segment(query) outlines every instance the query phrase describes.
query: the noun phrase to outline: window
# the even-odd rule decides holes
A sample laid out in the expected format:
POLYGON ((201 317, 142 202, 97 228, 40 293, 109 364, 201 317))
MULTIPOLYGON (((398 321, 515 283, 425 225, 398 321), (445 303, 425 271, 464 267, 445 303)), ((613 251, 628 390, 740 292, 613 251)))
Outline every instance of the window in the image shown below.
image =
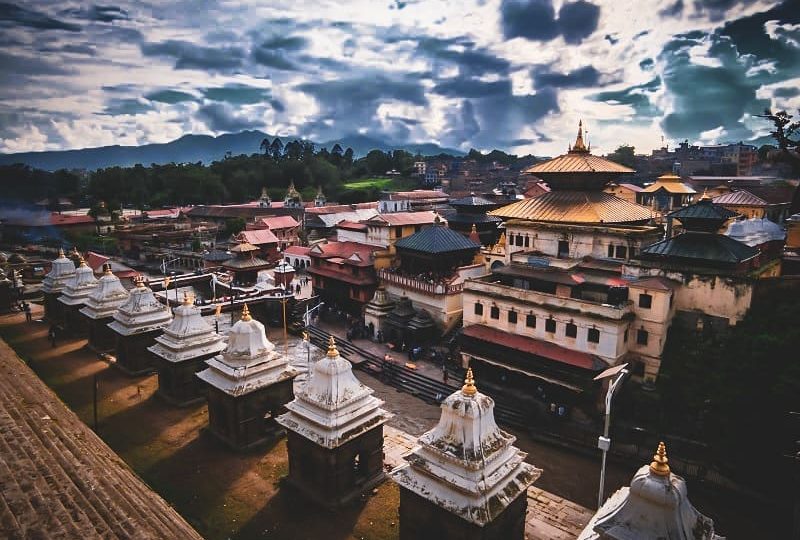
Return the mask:
POLYGON ((529 236, 526 235, 524 238, 524 247, 528 248, 530 244, 530 240, 529 236))
POLYGON ((530 328, 535 328, 536 326, 536 319, 535 315, 531 314, 527 314, 529 315, 526 315, 526 326, 530 328))
POLYGON ((516 237, 516 245, 522 247, 523 245, 523 238, 521 234, 518 234, 516 237))
POLYGON ((545 324, 545 328, 546 332, 551 333, 555 333, 556 331, 556 321, 551 318, 546 320, 545 324))
POLYGON ((639 307, 643 308, 650 309, 652 304, 652 296, 648 294, 644 293, 643 293, 639 295, 639 307))
POLYGON ((587 338, 588 342, 595 343, 599 343, 600 335, 600 331, 596 328, 589 328, 588 331, 587 338))
POLYGON ((399 226, 395 227, 395 236, 398 238, 402 237, 402 226, 399 226))
POLYGON ((610 244, 608 247, 608 256, 609 258, 613 258, 614 256, 614 246, 610 244))
POLYGON ((512 324, 516 324, 517 322, 517 312, 512 310, 508 312, 508 322, 512 324))
POLYGON ((672 308, 673 304, 674 294, 670 294, 669 301, 669 307, 672 308))
POLYGON ((565 258, 568 256, 569 252, 569 243, 563 240, 558 242, 558 250, 557 257, 560 258, 565 258))
POLYGON ((483 315, 483 306, 481 303, 477 302, 474 305, 474 314, 477 315, 483 315))
POLYGON ((627 247, 625 246, 616 246, 616 258, 626 259, 627 255, 627 247))
POLYGON ((646 346, 648 342, 648 332, 643 329, 639 329, 637 332, 637 344, 646 346))
POLYGON ((627 328, 624 333, 623 340, 627 343, 628 341, 629 333, 627 328))
POLYGON ((499 308, 496 306, 492 306, 490 310, 490 317, 493 319, 499 319, 499 308))
POLYGON ((568 337, 575 338, 577 335, 577 327, 573 322, 572 324, 571 322, 566 325, 565 334, 568 337))

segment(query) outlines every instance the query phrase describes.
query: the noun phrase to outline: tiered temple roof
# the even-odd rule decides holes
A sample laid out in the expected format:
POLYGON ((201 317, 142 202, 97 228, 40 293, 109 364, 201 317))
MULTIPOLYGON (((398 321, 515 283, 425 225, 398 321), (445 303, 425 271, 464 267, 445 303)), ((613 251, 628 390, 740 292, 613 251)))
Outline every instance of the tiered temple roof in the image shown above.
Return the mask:
POLYGON ((657 181, 641 190, 642 193, 654 193, 661 189, 665 190, 671 194, 695 194, 696 190, 681 181, 681 177, 676 175, 673 173, 668 173, 658 177, 657 181))
POLYGON ((200 308, 194 305, 189 296, 185 294, 183 304, 174 309, 172 322, 164 328, 163 333, 155 338, 156 344, 148 348, 152 353, 170 362, 179 362, 214 353, 220 353, 225 347, 225 342, 202 317, 200 308))
POLYGON ((100 319, 113 316, 122 304, 126 302, 129 296, 128 292, 121 283, 119 278, 113 274, 109 265, 107 265, 103 276, 98 280, 96 288, 90 293, 84 306, 79 312, 92 319, 100 319))
POLYGON ((650 208, 627 201, 601 191, 554 191, 535 198, 524 199, 490 212, 489 215, 509 219, 521 219, 546 222, 592 224, 628 224, 645 223, 656 216, 650 208))
POLYGON ((278 423, 319 445, 328 448, 336 448, 364 433, 386 422, 392 415, 380 407, 384 402, 373 396, 373 390, 360 382, 353 374, 350 362, 341 357, 331 335, 327 355, 314 364, 310 377, 306 385, 295 393, 295 399, 286 405, 288 412, 277 418, 278 423))
POLYGON ((400 250, 404 249, 431 254, 441 254, 458 251, 469 250, 476 250, 480 249, 481 245, 441 224, 438 220, 434 226, 425 228, 411 235, 396 241, 395 247, 400 250))
POLYGON ((127 336, 148 332, 162 328, 172 321, 172 314, 168 306, 158 301, 150 288, 146 287, 142 278, 138 278, 134 289, 130 291, 127 301, 121 305, 113 316, 114 320, 108 326, 120 335, 127 336))
POLYGON ((470 368, 463 388, 442 401, 442 414, 437 426, 420 437, 417 445, 404 459, 408 462, 389 473, 399 485, 468 521, 481 526, 488 524, 519 496, 525 496, 525 491, 541 475, 541 470, 524 462, 526 454, 514 446, 515 437, 497 427, 493 414, 494 402, 491 398, 477 391, 470 368))
POLYGON ((76 270, 74 262, 65 256, 63 249, 59 249, 59 257, 52 261, 51 271, 45 277, 42 283, 42 292, 47 293, 62 293, 67 283, 74 277, 76 270))
POLYGON ((241 318, 230 330, 228 336, 228 344, 222 353, 207 361, 209 367, 196 375, 207 383, 232 396, 240 396, 287 379, 295 377, 298 373, 293 367, 289 366, 288 359, 275 350, 275 345, 267 339, 264 325, 252 318, 245 304, 241 318))
POLYGON ((671 472, 666 454, 666 447, 661 442, 651 464, 642 466, 634 476, 629 487, 623 487, 607 499, 581 534, 578 540, 602 540, 661 539, 724 540, 721 536, 715 534, 713 521, 696 510, 688 499, 685 480, 671 472))
POLYGON ((73 276, 70 280, 66 282, 63 293, 58 300, 67 305, 81 305, 85 304, 89 296, 98 285, 98 281, 95 277, 92 270, 81 257, 80 263, 73 276))

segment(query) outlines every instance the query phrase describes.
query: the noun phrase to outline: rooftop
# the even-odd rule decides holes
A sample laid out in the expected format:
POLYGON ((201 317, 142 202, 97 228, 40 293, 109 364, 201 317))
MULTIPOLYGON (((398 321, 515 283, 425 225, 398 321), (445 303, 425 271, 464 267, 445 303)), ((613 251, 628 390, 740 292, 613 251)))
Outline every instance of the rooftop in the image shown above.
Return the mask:
POLYGON ((278 216, 262 217, 256 221, 256 225, 265 226, 272 230, 289 228, 293 228, 299 226, 299 224, 291 215, 286 215, 282 216, 278 216))
POLYGON ((481 246, 463 235, 440 224, 425 228, 420 231, 396 241, 395 246, 398 250, 410 250, 434 254, 441 254, 451 252, 467 250, 478 250, 481 246))
POLYGON ((646 222, 656 216, 651 209, 619 198, 600 191, 554 191, 535 198, 524 199, 492 211, 488 215, 509 219, 515 218, 535 221, 577 223, 609 224, 646 222))
POLYGON ((653 193, 661 189, 662 189, 672 194, 695 194, 697 191, 688 185, 683 183, 680 177, 671 173, 660 176, 656 181, 656 182, 640 190, 642 193, 653 193))
POLYGON ((716 204, 722 205, 751 206, 767 206, 768 202, 745 190, 737 190, 716 197, 711 200, 716 204))
POLYGON ((398 212, 378 214, 368 220, 369 223, 382 222, 391 226, 414 225, 432 224, 438 216, 436 212, 430 211, 421 211, 417 212, 398 212))
POLYGON ((331 259, 336 258, 341 259, 351 265, 368 267, 373 265, 373 253, 377 248, 374 246, 349 241, 339 242, 330 242, 317 244, 310 249, 309 256, 326 259, 331 259))
MULTIPOLYGON (((245 230, 240 232, 235 238, 237 241, 245 243, 244 246, 249 244, 256 246, 267 244, 276 244, 280 241, 270 229, 257 229, 255 230, 245 230)), ((235 252, 236 248, 230 250, 235 252)))
POLYGON ((686 260, 709 261, 721 263, 736 264, 752 259, 759 254, 759 250, 724 235, 706 232, 689 231, 653 244, 642 249, 640 258, 644 259, 661 258, 677 258, 686 260))

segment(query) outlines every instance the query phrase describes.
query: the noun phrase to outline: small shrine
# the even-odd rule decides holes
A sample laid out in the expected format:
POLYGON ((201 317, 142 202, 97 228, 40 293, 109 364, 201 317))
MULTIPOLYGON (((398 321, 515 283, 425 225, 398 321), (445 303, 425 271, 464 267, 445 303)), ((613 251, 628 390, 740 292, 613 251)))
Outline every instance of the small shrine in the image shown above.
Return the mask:
POLYGON ((408 323, 406 337, 410 344, 421 345, 427 344, 434 340, 437 336, 438 330, 435 322, 428 311, 424 309, 420 309, 408 323))
POLYGON ((696 510, 688 499, 685 479, 671 472, 668 462, 665 445, 661 441, 651 464, 642 466, 633 477, 630 487, 623 487, 606 500, 580 535, 577 540, 625 540, 633 538, 715 540, 725 540, 715 533, 713 521, 696 510))
POLYGON ((0 313, 10 312, 12 309, 12 297, 13 283, 6 275, 4 271, 0 267, 0 313))
POLYGON ((397 301, 392 311, 388 313, 384 321, 385 333, 388 340, 402 342, 406 340, 408 332, 408 324, 413 319, 416 314, 410 299, 406 296, 401 296, 397 301))
POLYGON ((259 248, 247 242, 241 242, 229 250, 235 256, 223 262, 221 267, 230 273, 233 279, 233 283, 237 285, 252 286, 258 281, 258 272, 268 268, 272 265, 267 261, 257 256, 259 248))
POLYGON ((172 314, 168 306, 159 302, 150 288, 144 285, 144 279, 140 276, 135 280, 136 286, 131 290, 127 301, 121 305, 113 316, 113 321, 107 326, 117 334, 115 351, 116 361, 115 366, 128 375, 139 375, 152 371, 154 366, 151 353, 148 348, 155 343, 155 338, 161 333, 162 329, 172 321, 172 314))
POLYGON ((210 433, 232 448, 240 450, 255 446, 277 436, 278 432, 275 418, 285 410, 285 405, 293 399, 293 379, 300 373, 288 364, 288 358, 275 351, 275 345, 267 339, 264 325, 252 318, 246 303, 241 318, 229 331, 227 345, 222 353, 206 361, 208 368, 196 374, 204 383, 207 393, 210 433))
POLYGON ((274 280, 275 286, 284 289, 289 288, 295 276, 295 268, 283 259, 273 270, 274 280))
POLYGON ((515 437, 497 427, 494 417, 494 400, 476 390, 471 369, 468 369, 464 386, 441 402, 442 414, 437 426, 420 437, 417 446, 404 457, 406 463, 393 470, 390 475, 400 488, 400 539, 435 538, 442 540, 457 539, 474 540, 522 540, 524 535, 528 488, 541 475, 541 470, 524 462, 526 454, 514 446, 515 437))
POLYGON ((296 190, 293 179, 289 185, 286 194, 284 198, 284 208, 303 208, 303 203, 301 194, 296 190))
POLYGON ((88 331, 88 319, 80 311, 85 305, 90 294, 96 289, 98 282, 92 270, 81 256, 74 276, 66 282, 62 294, 57 299, 63 306, 63 317, 64 327, 69 334, 76 336, 84 336, 88 331))
POLYGON ((378 331, 382 337, 387 333, 385 321, 388 315, 394 310, 395 302, 391 300, 385 288, 381 285, 376 290, 375 294, 370 302, 365 307, 365 324, 372 332, 371 338, 378 339, 378 331))
POLYGON ((326 205, 327 199, 322 190, 322 186, 318 186, 317 193, 314 200, 314 207, 322 207, 326 205))
POLYGON ((392 416, 380 407, 384 402, 373 396, 373 390, 363 384, 354 376, 350 362, 341 357, 331 335, 326 356, 314 364, 307 383, 286 406, 288 412, 278 417, 277 422, 286 428, 288 438, 289 472, 286 482, 308 498, 326 507, 336 507, 346 504, 385 479, 383 468, 383 424, 392 416))
POLYGON ((63 249, 59 249, 59 257, 52 261, 52 265, 50 271, 43 280, 41 289, 43 293, 44 301, 44 319, 53 324, 63 324, 64 304, 57 301, 59 296, 63 293, 66 283, 74 277, 76 269, 74 262, 65 256, 63 249))
POLYGON ((97 281, 97 285, 89 295, 84 307, 79 310, 88 320, 88 346, 100 354, 114 350, 116 343, 116 333, 107 325, 113 321, 113 316, 122 304, 128 300, 129 294, 122 284, 119 278, 112 273, 110 265, 106 262, 103 275, 97 281))
POLYGON ((221 336, 202 318, 200 308, 194 305, 190 296, 185 293, 183 304, 173 310, 173 321, 163 329, 163 333, 155 338, 155 344, 149 347, 158 375, 158 394, 168 402, 182 407, 204 398, 202 381, 194 375, 206 367, 206 361, 224 350, 225 343, 221 336))

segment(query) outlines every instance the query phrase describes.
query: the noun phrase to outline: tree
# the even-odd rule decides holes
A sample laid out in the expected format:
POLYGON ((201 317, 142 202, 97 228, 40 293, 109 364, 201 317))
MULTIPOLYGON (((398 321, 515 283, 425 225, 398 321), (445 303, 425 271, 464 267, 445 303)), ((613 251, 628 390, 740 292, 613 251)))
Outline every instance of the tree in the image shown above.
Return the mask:
POLYGON ((273 158, 277 161, 281 156, 284 146, 281 140, 276 136, 270 145, 269 151, 273 158))
POLYGON ((789 114, 785 111, 780 111, 773 114, 771 110, 766 109, 764 114, 760 116, 773 122, 774 129, 770 133, 777 143, 779 148, 792 159, 800 162, 800 156, 797 151, 800 151, 800 138, 792 138, 795 134, 800 135, 800 121, 793 121, 793 115, 789 114))
POLYGON ((633 168, 635 165, 635 147, 627 144, 622 144, 613 152, 606 157, 610 160, 628 167, 633 168))
POLYGON ((246 225, 245 219, 241 218, 231 218, 226 220, 225 225, 225 233, 230 236, 236 235, 240 232, 245 229, 246 225))
POLYGON ((266 138, 265 138, 261 141, 260 146, 260 148, 264 153, 266 156, 269 152, 270 148, 270 141, 266 138))
POLYGON ((343 155, 344 160, 348 165, 352 165, 354 158, 354 152, 352 148, 348 147, 345 151, 343 155))

